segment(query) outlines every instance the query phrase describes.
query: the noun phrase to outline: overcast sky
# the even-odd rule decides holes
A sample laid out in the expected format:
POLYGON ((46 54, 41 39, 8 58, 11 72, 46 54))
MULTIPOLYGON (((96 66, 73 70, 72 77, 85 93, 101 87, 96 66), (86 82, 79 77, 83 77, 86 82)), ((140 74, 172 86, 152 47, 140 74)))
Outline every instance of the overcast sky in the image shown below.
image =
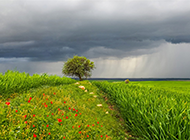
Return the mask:
POLYGON ((92 77, 97 78, 190 78, 190 4, 190 0, 39 0, 0 0, 0 72, 4 73, 8 70, 12 70, 16 69, 21 72, 26 72, 31 75, 35 73, 42 74, 40 73, 55 74, 59 76, 64 76, 61 72, 64 62, 75 55, 84 56, 95 63, 96 69, 92 71, 92 77))

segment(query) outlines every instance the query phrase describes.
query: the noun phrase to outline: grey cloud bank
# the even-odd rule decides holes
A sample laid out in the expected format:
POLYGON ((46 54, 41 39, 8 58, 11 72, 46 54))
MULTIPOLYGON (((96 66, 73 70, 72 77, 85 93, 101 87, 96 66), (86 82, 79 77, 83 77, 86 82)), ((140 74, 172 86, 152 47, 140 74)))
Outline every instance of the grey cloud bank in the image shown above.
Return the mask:
POLYGON ((92 77, 149 77, 190 77, 188 73, 190 68, 187 62, 190 58, 187 54, 190 46, 190 18, 187 17, 190 15, 190 0, 171 0, 167 1, 163 0, 156 1, 148 0, 118 0, 120 1, 108 0, 99 1, 91 0, 57 0, 53 1, 47 0, 43 0, 39 1, 35 0, 16 0, 2 0, 0 4, 0 59, 1 71, 17 68, 21 71, 27 71, 30 73, 42 72, 54 73, 60 75, 61 69, 63 62, 74 55, 85 56, 90 59, 96 61, 97 69, 93 71, 92 77), (159 64, 159 68, 155 69, 154 63, 159 64), (160 51, 159 61, 157 55, 160 51), (175 57, 172 52, 177 52, 175 57), (118 59, 114 63, 112 59, 118 59), (122 60, 127 58, 126 63, 122 60), (111 67, 112 71, 107 72, 111 67), (133 61, 135 57, 138 61, 133 61), (137 64, 139 60, 142 64, 137 64), (170 70, 174 68, 176 70, 170 70))

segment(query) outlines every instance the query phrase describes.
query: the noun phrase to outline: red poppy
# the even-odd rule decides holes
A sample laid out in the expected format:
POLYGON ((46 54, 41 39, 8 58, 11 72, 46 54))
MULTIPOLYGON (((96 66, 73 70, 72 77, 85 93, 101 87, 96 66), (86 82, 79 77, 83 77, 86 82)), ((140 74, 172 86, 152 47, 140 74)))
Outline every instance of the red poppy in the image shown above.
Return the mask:
POLYGON ((7 105, 11 104, 9 103, 11 102, 6 102, 7 105))
POLYGON ((100 126, 103 127, 103 125, 100 126))
POLYGON ((33 98, 31 97, 28 99, 31 100, 33 98))
POLYGON ((81 134, 81 131, 78 132, 81 134))
POLYGON ((52 100, 51 103, 52 104, 53 104, 52 100))
POLYGON ((46 126, 49 127, 49 125, 46 126))
POLYGON ((53 112, 52 115, 54 115, 53 112))
POLYGON ((49 116, 48 114, 47 117, 49 116))
POLYGON ((47 105, 44 106, 47 107, 47 105))
POLYGON ((18 112, 17 109, 16 112, 18 112))
POLYGON ((95 124, 91 125, 94 126, 94 125, 95 124))
POLYGON ((65 137, 62 138, 65 139, 65 137))
POLYGON ((48 99, 49 98, 45 99, 48 100, 48 99))
POLYGON ((30 103, 30 100, 28 100, 28 103, 30 103))
POLYGON ((78 127, 80 128, 80 124, 78 127))
POLYGON ((108 137, 108 135, 105 136, 108 137))
POLYGON ((49 135, 51 134, 50 132, 49 135))
POLYGON ((35 127, 35 125, 32 126, 35 127))
POLYGON ((35 117, 35 114, 32 116, 35 117))
POLYGON ((33 133, 33 137, 36 137, 35 133, 34 135, 33 133))
POLYGON ((75 111, 75 109, 72 110, 75 111))
POLYGON ((27 124, 27 121, 24 122, 27 124))
POLYGON ((70 106, 69 109, 71 109, 70 106))
POLYGON ((62 112, 62 117, 64 115, 62 112))
POLYGON ((66 103, 65 100, 64 103, 66 103))
POLYGON ((62 122, 62 120, 60 119, 57 120, 60 122, 62 122))
POLYGON ((86 136, 89 137, 89 135, 86 136))
POLYGON ((78 110, 75 111, 78 112, 78 110))
POLYGON ((26 118, 27 116, 28 115, 23 116, 26 118))
POLYGON ((44 96, 45 96, 44 92, 43 95, 44 96))
POLYGON ((86 126, 89 127, 89 125, 86 126))
POLYGON ((98 122, 97 122, 98 124, 100 123, 98 122))
POLYGON ((71 127, 74 128, 74 126, 71 127))
POLYGON ((77 114, 74 115, 77 116, 77 114))
POLYGON ((53 94, 55 95, 57 93, 54 92, 53 94))
POLYGON ((58 110, 60 111, 59 107, 58 110))
POLYGON ((66 119, 68 119, 68 116, 66 116, 66 119))

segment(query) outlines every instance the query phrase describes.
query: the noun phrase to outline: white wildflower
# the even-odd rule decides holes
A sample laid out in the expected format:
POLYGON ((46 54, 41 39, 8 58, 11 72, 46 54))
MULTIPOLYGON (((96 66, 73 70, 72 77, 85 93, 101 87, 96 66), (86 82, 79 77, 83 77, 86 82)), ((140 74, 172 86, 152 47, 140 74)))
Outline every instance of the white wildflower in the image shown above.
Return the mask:
POLYGON ((92 92, 88 93, 91 94, 95 94, 92 92))
POLYGON ((102 106, 102 104, 97 104, 97 106, 102 106))
POLYGON ((87 90, 84 91, 87 92, 87 90))
POLYGON ((86 88, 84 86, 80 86, 78 87, 84 90, 86 88))
POLYGON ((105 113, 108 114, 108 111, 105 113))
POLYGON ((78 82, 74 84, 80 84, 78 82))
POLYGON ((94 95, 95 98, 98 96, 94 95))

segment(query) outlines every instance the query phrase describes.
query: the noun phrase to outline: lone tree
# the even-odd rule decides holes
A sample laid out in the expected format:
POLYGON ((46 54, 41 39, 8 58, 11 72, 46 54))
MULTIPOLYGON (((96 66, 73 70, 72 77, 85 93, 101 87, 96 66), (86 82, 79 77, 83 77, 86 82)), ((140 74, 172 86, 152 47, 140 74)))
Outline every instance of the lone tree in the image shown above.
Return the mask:
POLYGON ((86 78, 91 76, 91 68, 93 71, 94 67, 95 69, 94 62, 90 62, 90 60, 83 56, 82 57, 76 56, 72 57, 74 58, 70 58, 66 61, 68 62, 65 62, 62 70, 62 73, 68 76, 75 76, 79 77, 80 81, 84 80, 81 78, 85 76, 86 78))

